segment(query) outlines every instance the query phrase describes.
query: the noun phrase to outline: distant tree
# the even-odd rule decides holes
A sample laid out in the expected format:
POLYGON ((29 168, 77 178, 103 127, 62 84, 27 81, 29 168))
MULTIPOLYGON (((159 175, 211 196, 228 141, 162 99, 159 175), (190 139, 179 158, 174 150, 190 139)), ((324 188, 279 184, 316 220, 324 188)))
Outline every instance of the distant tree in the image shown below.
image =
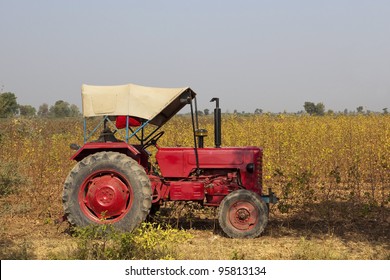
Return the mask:
POLYGON ((388 108, 383 108, 383 114, 388 114, 388 108))
POLYGON ((36 114, 36 110, 33 106, 29 105, 19 105, 19 111, 21 116, 29 116, 27 117, 35 116, 36 114))
POLYGON ((262 114, 263 110, 258 108, 256 109, 255 109, 254 113, 257 114, 262 114))
POLYGON ((364 106, 361 106, 357 107, 357 112, 358 114, 362 114, 364 110, 363 107, 364 106))
POLYGON ((198 111, 197 110, 198 116, 202 116, 204 114, 203 111, 199 110, 198 111))
POLYGON ((49 113, 49 107, 47 103, 43 103, 43 104, 39 106, 38 113, 37 111, 38 116, 45 117, 47 117, 49 113))
POLYGON ((0 118, 5 118, 13 116, 17 114, 18 110, 18 105, 16 99, 17 99, 14 93, 9 92, 5 92, 0 94, 0 118))
POLYGON ((73 104, 71 105, 70 106, 70 117, 77 117, 81 115, 79 108, 74 104, 73 104))
POLYGON ((54 105, 50 107, 49 111, 49 115, 57 118, 68 117, 69 117, 71 112, 69 103, 62 100, 57 100, 54 105))
POLYGON ((325 107, 323 103, 318 103, 316 104, 312 102, 305 102, 304 104, 304 108, 307 113, 311 115, 317 115, 321 116, 325 114, 325 107))
POLYGON ((311 102, 305 102, 304 104, 304 108, 307 113, 311 115, 314 115, 316 111, 316 108, 315 103, 311 102))
POLYGON ((317 103, 316 106, 316 115, 323 116, 325 113, 325 105, 322 103, 317 103))
POLYGON ((210 111, 209 109, 204 109, 204 115, 207 115, 205 116, 209 115, 210 111))

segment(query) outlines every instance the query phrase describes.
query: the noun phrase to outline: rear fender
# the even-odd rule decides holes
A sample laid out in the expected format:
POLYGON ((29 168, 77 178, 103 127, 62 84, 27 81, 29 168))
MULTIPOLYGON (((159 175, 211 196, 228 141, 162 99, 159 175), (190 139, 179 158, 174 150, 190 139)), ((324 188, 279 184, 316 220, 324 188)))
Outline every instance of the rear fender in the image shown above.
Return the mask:
POLYGON ((92 154, 103 151, 112 151, 121 153, 125 154, 134 159, 140 163, 141 157, 141 152, 133 146, 128 144, 125 142, 90 142, 84 144, 70 159, 73 160, 80 161, 86 157, 92 154))

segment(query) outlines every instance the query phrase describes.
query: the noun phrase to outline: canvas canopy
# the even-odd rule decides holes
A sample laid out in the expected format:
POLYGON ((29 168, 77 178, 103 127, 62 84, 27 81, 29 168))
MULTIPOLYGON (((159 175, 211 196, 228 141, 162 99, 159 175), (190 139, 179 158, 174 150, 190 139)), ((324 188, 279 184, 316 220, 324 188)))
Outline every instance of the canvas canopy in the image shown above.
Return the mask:
POLYGON ((132 84, 112 86, 97 86, 84 84, 82 87, 82 109, 84 117, 103 116, 118 116, 122 115, 138 117, 142 119, 149 120, 151 124, 161 126, 187 104, 182 100, 188 98, 192 99, 197 94, 188 87, 182 88, 166 88, 148 87, 132 84))

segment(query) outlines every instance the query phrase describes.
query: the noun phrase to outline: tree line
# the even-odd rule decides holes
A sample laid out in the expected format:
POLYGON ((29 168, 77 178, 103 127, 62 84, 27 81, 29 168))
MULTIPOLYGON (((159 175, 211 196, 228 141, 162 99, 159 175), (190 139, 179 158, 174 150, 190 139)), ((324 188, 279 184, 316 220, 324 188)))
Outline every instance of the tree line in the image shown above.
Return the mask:
POLYGON ((52 117, 56 118, 69 117, 77 117, 81 115, 79 108, 75 105, 62 100, 55 101, 56 104, 49 106, 46 102, 39 106, 38 110, 34 107, 30 105, 22 105, 17 103, 17 98, 15 94, 11 92, 0 93, 0 118, 6 118, 21 115, 19 116, 32 117, 36 116, 43 117, 52 117))
MULTIPOLYGON (((348 109, 344 109, 343 111, 336 112, 330 109, 326 110, 325 109, 325 105, 322 103, 317 103, 306 101, 303 106, 304 110, 293 113, 291 114, 307 114, 315 116, 319 116, 339 114, 347 115, 362 114, 370 114, 372 113, 377 114, 380 112, 375 112, 368 110, 364 110, 364 106, 358 106, 355 111, 349 111, 348 109)), ((240 112, 237 111, 239 110, 235 110, 234 109, 233 114, 247 115, 245 114, 263 114, 263 110, 258 108, 252 113, 249 113, 244 111, 240 112)), ((388 108, 383 108, 382 110, 384 115, 388 114, 388 108)), ((288 114, 287 112, 283 112, 283 114, 288 114)), ((207 115, 206 112, 205 115, 207 115)))
MULTIPOLYGON (((46 102, 39 106, 38 110, 34 107, 30 105, 21 105, 17 103, 17 98, 15 94, 11 92, 0 93, 0 118, 5 118, 19 115, 29 117, 39 116, 40 117, 52 117, 56 118, 71 117, 75 117, 82 116, 78 106, 74 105, 62 100, 57 100, 53 106, 49 106, 46 102)), ((328 114, 332 114, 336 113, 331 110, 326 111, 324 103, 317 103, 306 101, 303 106, 304 110, 297 113, 299 114, 306 113, 310 115, 321 116, 328 114)), ((356 114, 371 113, 368 109, 365 113, 363 106, 357 107, 355 112, 351 112, 346 109, 344 111, 339 113, 343 114, 358 113, 356 114)), ((203 111, 198 111, 199 115, 210 115, 210 109, 206 109, 203 111)), ((254 112, 254 114, 262 114, 264 110, 257 108, 254 112)), ((234 109, 234 114, 249 114, 244 111, 240 112, 234 109)), ((383 108, 383 114, 388 114, 388 108, 383 108)))

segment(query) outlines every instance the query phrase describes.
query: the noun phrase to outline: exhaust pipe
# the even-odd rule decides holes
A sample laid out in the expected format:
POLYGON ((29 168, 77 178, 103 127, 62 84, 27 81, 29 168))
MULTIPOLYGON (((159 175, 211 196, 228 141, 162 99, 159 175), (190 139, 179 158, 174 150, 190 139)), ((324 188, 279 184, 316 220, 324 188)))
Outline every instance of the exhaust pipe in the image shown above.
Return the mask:
POLYGON ((216 106, 214 110, 214 130, 215 142, 215 146, 216 148, 220 148, 221 146, 221 109, 219 106, 219 98, 214 98, 216 97, 212 98, 210 102, 216 102, 216 106))

